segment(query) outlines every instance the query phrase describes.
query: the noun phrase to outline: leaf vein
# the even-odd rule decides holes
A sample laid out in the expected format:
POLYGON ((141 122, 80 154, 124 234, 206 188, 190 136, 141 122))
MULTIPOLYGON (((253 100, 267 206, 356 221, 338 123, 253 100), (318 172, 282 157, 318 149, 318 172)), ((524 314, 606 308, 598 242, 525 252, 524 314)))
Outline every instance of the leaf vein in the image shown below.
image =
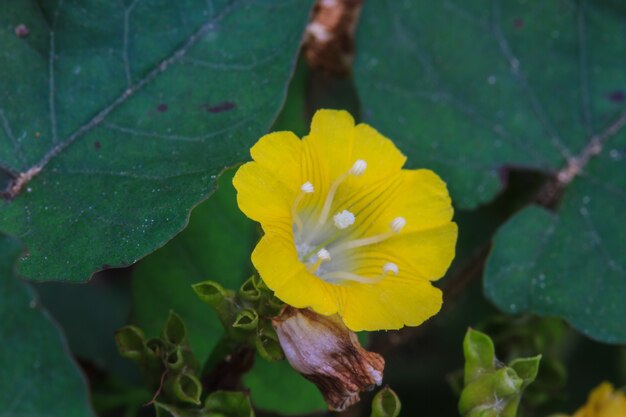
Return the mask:
POLYGON ((559 133, 550 120, 548 115, 528 81, 527 75, 520 69, 520 62, 512 51, 511 47, 502 30, 501 22, 500 0, 492 0, 492 24, 490 32, 495 39, 499 47, 498 49, 503 57, 509 64, 511 73, 517 81, 528 100, 531 108, 546 132, 552 145, 558 150, 562 157, 566 160, 571 158, 571 152, 565 144, 559 133))

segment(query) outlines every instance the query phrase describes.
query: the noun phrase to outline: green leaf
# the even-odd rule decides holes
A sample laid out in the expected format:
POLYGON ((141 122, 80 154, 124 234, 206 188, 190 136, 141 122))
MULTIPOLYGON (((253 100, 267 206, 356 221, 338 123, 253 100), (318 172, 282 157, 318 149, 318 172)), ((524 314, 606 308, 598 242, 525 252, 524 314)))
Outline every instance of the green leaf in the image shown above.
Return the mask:
MULTIPOLYGON (((499 168, 506 166, 526 167, 551 172, 563 168, 570 157, 580 153, 592 137, 605 129, 624 106, 620 99, 626 79, 620 58, 626 52, 622 41, 626 31, 622 23, 626 12, 624 5, 611 6, 599 1, 563 2, 486 1, 464 2, 457 0, 415 3, 384 0, 365 4, 357 37, 358 48, 354 71, 365 120, 396 141, 409 158, 410 165, 432 167, 447 181, 456 205, 467 208, 474 207, 493 198, 500 189, 499 168)), ((620 154, 620 147, 616 144, 605 150, 607 155, 613 147, 620 154)))
POLYGON ((4 52, 0 57, 0 181, 6 199, 0 203, 0 229, 21 238, 30 252, 20 263, 21 274, 33 279, 86 280, 93 271, 113 265, 128 265, 160 246, 186 225, 190 208, 207 197, 221 169, 248 158, 248 149, 270 126, 283 102, 312 0, 247 2, 242 0, 124 1, 68 0, 46 1, 27 0, 0 4, 0 42, 4 52), (29 32, 25 37, 16 35, 15 26, 25 24, 29 32))
POLYGON ((129 367, 127 361, 119 354, 112 336, 115 331, 126 324, 130 311, 130 303, 129 280, 116 278, 113 274, 120 271, 111 271, 98 274, 89 283, 81 285, 65 282, 46 282, 36 283, 35 288, 43 305, 50 313, 63 329, 66 336, 71 350, 74 355, 107 372, 131 380, 136 380, 138 376, 133 367, 129 367))
POLYGON ((40 306, 33 290, 28 286, 19 282, 14 273, 14 267, 21 248, 15 239, 0 235, 0 318, 0 401, 3 414, 9 416, 44 415, 52 417, 80 417, 95 416, 89 403, 86 381, 71 358, 65 339, 47 312, 40 306))
POLYGON ((209 296, 224 292, 219 287, 202 285, 192 288, 192 284, 211 279, 230 289, 237 289, 251 272, 250 254, 257 238, 255 225, 240 212, 237 206, 235 192, 232 182, 233 170, 224 173, 219 180, 219 189, 212 198, 194 209, 188 227, 165 246, 141 261, 133 271, 132 293, 133 307, 132 321, 144 330, 146 334, 158 334, 171 309, 180 315, 185 324, 190 345, 198 360, 203 363, 217 343, 223 333, 223 328, 212 308, 197 297, 196 292, 209 296))
MULTIPOLYGON (((532 207, 523 211, 503 226, 494 239, 494 248, 486 266, 484 286, 486 295, 501 309, 511 314, 530 312, 537 314, 563 317, 575 327, 592 338, 611 343, 626 343, 626 328, 621 317, 626 316, 626 305, 623 301, 626 290, 625 270, 626 260, 626 235, 616 232, 617 225, 626 224, 626 215, 618 194, 614 194, 611 202, 609 188, 599 187, 589 180, 596 176, 591 170, 611 168, 611 162, 598 160, 589 165, 588 178, 582 178, 574 183, 563 199, 558 214, 551 214, 540 208, 532 207)), ((615 172, 614 182, 622 181, 621 189, 626 189, 626 180, 618 179, 619 173, 615 172)))
POLYGON ((525 387, 534 381, 538 375, 539 367, 542 357, 539 355, 534 357, 528 358, 519 358, 512 361, 509 365, 523 381, 523 387, 525 387))
POLYGON ((565 318, 585 334, 604 342, 625 343, 626 329, 620 318, 626 316, 626 279, 626 234, 616 232, 616 226, 626 224, 626 213, 623 209, 626 184, 626 145, 624 100, 626 77, 620 57, 626 53, 624 45, 626 6, 598 1, 559 2, 487 1, 471 2, 451 1, 421 3, 382 1, 365 4, 358 37, 359 51, 355 66, 355 75, 367 120, 395 140, 407 154, 412 165, 434 168, 447 181, 456 205, 472 208, 491 199, 502 187, 499 174, 504 167, 524 167, 552 174, 565 194, 553 215, 534 207, 523 210, 500 231, 486 269, 485 290, 489 298, 507 313, 529 312, 565 318))
POLYGON ((326 409, 326 405, 321 394, 314 385, 292 369, 287 361, 269 362, 257 356, 253 369, 243 377, 244 384, 250 391, 252 402, 256 408, 278 412, 285 415, 304 414, 326 409))
POLYGON ((172 390, 177 399, 183 402, 199 405, 200 403, 200 397, 202 393, 202 384, 193 374, 187 373, 181 373, 176 376, 173 381, 172 390))
POLYGON ((372 410, 371 417, 396 417, 400 414, 401 408, 400 400, 396 393, 388 387, 385 387, 378 392, 374 397, 372 401, 372 410))

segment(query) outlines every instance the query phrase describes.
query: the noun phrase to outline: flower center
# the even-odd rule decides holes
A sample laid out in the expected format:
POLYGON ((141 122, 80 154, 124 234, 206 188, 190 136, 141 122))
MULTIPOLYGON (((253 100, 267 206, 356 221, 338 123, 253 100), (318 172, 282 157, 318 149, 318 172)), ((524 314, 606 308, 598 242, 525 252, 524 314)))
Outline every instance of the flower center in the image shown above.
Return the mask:
POLYGON ((305 264, 309 272, 330 283, 339 284, 354 282, 365 284, 372 284, 380 281, 390 274, 399 275, 399 267, 393 262, 381 263, 381 274, 374 276, 365 276, 355 273, 356 263, 353 259, 355 254, 362 248, 382 242, 400 233, 406 225, 406 219, 402 217, 395 217, 389 225, 389 231, 375 235, 350 240, 351 231, 358 223, 358 216, 346 209, 336 212, 331 218, 330 213, 335 196, 342 183, 351 176, 360 177, 368 167, 365 160, 357 160, 349 170, 337 178, 330 186, 322 207, 320 211, 310 211, 300 212, 299 207, 306 195, 315 193, 315 187, 309 180, 303 184, 292 205, 293 231, 296 248, 299 260, 305 264), (301 216, 310 216, 303 221, 301 216))

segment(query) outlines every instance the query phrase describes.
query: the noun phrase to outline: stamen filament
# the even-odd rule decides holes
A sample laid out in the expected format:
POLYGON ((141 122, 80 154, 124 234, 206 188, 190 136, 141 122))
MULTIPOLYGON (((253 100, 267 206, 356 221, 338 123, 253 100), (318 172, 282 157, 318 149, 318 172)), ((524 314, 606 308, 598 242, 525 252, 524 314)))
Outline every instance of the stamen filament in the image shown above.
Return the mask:
POLYGON ((303 227, 303 223, 298 213, 298 207, 303 198, 305 194, 309 194, 314 192, 314 186, 308 181, 301 186, 301 191, 296 197, 293 204, 291 209, 293 221, 296 227, 296 236, 299 237, 302 231, 303 227))
POLYGON ((392 231, 369 237, 346 242, 338 245, 334 249, 335 252, 341 252, 347 250, 379 243, 401 232, 406 225, 406 220, 402 217, 397 217, 389 224, 392 231))
POLYGON ((351 175, 356 176, 361 176, 365 171, 367 167, 366 161, 362 160, 357 160, 350 169, 345 173, 339 176, 332 184, 330 188, 321 213, 318 222, 318 228, 326 223, 331 207, 334 197, 339 186, 347 178, 351 175))
POLYGON ((395 233, 391 232, 381 234, 377 235, 366 238, 353 240, 337 245, 334 249, 335 252, 339 252, 347 250, 379 243, 386 240, 395 235, 395 233))
POLYGON ((329 272, 320 277, 327 282, 334 283, 338 281, 349 281, 361 283, 366 284, 374 284, 379 282, 383 280, 390 272, 396 275, 400 272, 396 264, 392 263, 388 263, 383 266, 383 273, 376 277, 370 278, 366 277, 353 273, 345 271, 335 271, 329 272))
POLYGON ((334 197, 339 186, 349 175, 349 172, 347 172, 338 177, 332 184, 327 195, 320 217, 318 221, 318 228, 326 223, 331 207, 334 197))

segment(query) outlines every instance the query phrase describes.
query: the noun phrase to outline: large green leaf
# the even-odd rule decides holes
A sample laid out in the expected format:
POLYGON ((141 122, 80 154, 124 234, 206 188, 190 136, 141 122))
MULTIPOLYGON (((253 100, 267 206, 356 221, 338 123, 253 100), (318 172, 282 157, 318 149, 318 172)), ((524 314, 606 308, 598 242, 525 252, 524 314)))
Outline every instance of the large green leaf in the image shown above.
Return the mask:
POLYGON ((218 190, 211 198, 194 209, 188 227, 166 245, 141 261, 133 271, 132 294, 133 304, 132 321, 143 329, 149 337, 158 335, 170 311, 173 310, 180 315, 186 324, 191 347, 198 358, 203 362, 220 339, 223 332, 222 326, 211 308, 198 299, 191 285, 209 279, 219 282, 226 288, 237 289, 252 272, 250 256, 257 237, 255 224, 238 209, 232 180, 234 169, 220 176, 218 190))
POLYGON ((483 0, 467 2, 457 0, 429 1, 401 1, 383 0, 365 4, 358 32, 358 52, 354 70, 365 119, 397 142, 408 156, 410 165, 432 167, 447 181, 456 204, 467 209, 490 200, 501 188, 499 170, 505 166, 527 167, 552 172, 562 168, 568 158, 579 153, 593 134, 603 130, 624 106, 626 81, 623 65, 626 8, 622 3, 606 1, 522 1, 483 0))
POLYGON ((500 308, 511 313, 527 312, 564 317, 589 336, 609 342, 626 342, 626 329, 621 318, 626 316, 626 251, 626 236, 618 231, 626 221, 623 205, 626 197, 625 132, 626 73, 623 69, 626 5, 615 1, 472 1, 445 0, 440 2, 380 1, 366 4, 358 38, 360 47, 355 72, 366 118, 399 143, 414 165, 433 167, 447 180, 456 204, 471 208, 492 198, 501 186, 498 174, 503 167, 525 167, 554 174, 565 193, 555 213, 532 207, 523 211, 499 232, 486 271, 485 292, 500 308))
POLYGON ((115 331, 127 323, 130 307, 130 297, 127 277, 114 278, 113 273, 119 270, 112 270, 99 273, 88 283, 81 285, 65 282, 42 282, 35 285, 41 303, 51 314, 63 329, 68 341, 69 346, 74 355, 100 370, 105 370, 109 373, 132 378, 137 376, 127 360, 120 356, 113 337, 115 331))
POLYGON ((89 404, 86 383, 69 354, 66 342, 46 311, 39 305, 34 292, 30 287, 20 282, 14 274, 14 267, 21 249, 17 241, 12 238, 0 235, 0 407, 2 416, 88 417, 94 415, 89 404))
POLYGON ((250 396, 255 407, 266 410, 273 410, 285 415, 303 414, 325 409, 326 405, 322 396, 315 386, 294 370, 287 361, 274 362, 270 363, 257 356, 253 369, 244 376, 244 383, 250 390, 250 396))
POLYGON ((246 158, 249 146, 271 125, 283 100, 312 0, 128 0, 120 1, 74 0, 1 2, 0 7, 0 69, 0 185, 5 191, 5 201, 0 202, 0 229, 18 237, 28 246, 29 255, 20 262, 20 273, 32 279, 86 280, 92 271, 111 265, 128 265, 163 244, 186 224, 189 209, 207 196, 216 176, 224 167, 246 158))

